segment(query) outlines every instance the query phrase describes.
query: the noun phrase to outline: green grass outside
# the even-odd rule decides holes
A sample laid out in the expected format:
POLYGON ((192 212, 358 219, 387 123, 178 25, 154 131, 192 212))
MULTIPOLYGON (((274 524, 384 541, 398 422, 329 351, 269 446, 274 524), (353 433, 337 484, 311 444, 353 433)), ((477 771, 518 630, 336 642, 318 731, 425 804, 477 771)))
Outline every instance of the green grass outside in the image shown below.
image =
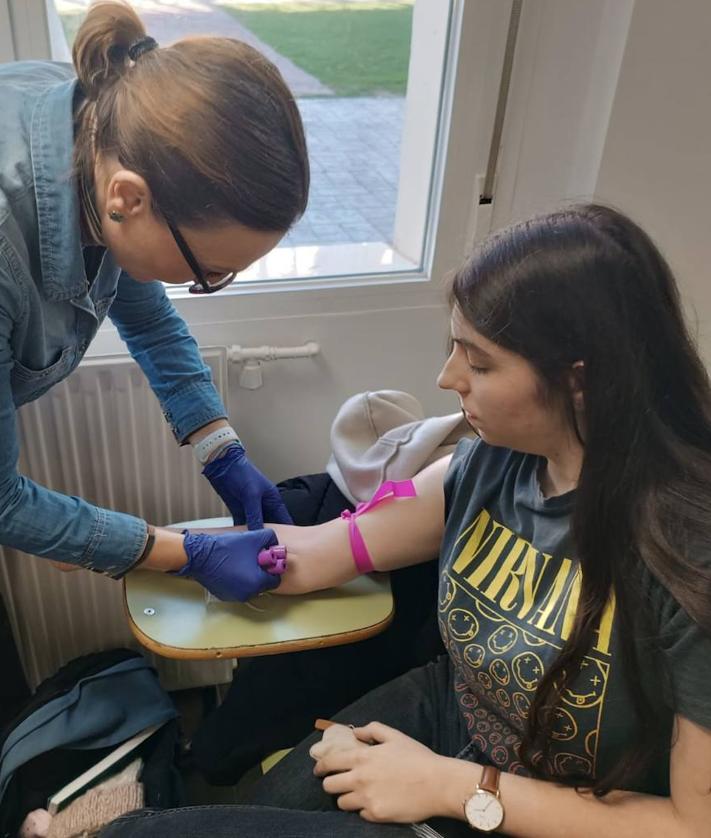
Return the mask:
POLYGON ((380 93, 404 95, 406 89, 412 20, 412 0, 397 2, 368 2, 353 4, 338 2, 300 2, 296 1, 275 4, 241 4, 237 2, 222 6, 258 37, 341 96, 371 95, 380 93))
MULTIPOLYGON (((258 37, 341 96, 354 96, 379 94, 404 95, 406 88, 410 46, 413 0, 396 0, 350 4, 337 1, 293 0, 274 4, 242 4, 238 2, 222 6, 258 37)), ((70 49, 84 13, 67 13, 60 16, 70 49)))

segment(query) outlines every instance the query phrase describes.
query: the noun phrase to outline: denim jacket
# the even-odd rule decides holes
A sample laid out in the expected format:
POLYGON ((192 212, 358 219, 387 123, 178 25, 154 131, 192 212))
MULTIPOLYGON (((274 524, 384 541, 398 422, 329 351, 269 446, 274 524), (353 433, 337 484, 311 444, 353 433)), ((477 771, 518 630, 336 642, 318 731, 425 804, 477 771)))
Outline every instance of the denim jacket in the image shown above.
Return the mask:
POLYGON ((36 555, 77 564, 118 578, 137 561, 146 542, 147 526, 141 518, 99 508, 79 498, 66 496, 39 485, 17 472, 16 407, 39 397, 76 368, 107 313, 150 382, 176 437, 181 443, 195 430, 227 414, 193 338, 159 282, 137 282, 118 267, 107 250, 90 287, 85 272, 80 235, 79 204, 73 165, 73 99, 77 81, 70 66, 46 62, 18 62, 0 66, 0 440, 0 543, 36 555))

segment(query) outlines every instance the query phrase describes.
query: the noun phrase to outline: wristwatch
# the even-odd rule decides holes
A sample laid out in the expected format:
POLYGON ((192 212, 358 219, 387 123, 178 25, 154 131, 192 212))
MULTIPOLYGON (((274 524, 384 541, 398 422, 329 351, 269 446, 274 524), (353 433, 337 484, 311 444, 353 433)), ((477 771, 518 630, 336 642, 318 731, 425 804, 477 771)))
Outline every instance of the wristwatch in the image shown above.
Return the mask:
POLYGON ((484 766, 481 781, 477 785, 474 794, 463 802, 465 817, 470 827, 485 833, 493 832, 502 824, 504 817, 504 810, 500 797, 499 785, 500 769, 492 766, 484 766))
POLYGON ((194 452, 199 462, 203 465, 207 464, 213 454, 219 449, 233 442, 241 444, 239 437, 232 427, 224 426, 207 435, 193 446, 194 452))

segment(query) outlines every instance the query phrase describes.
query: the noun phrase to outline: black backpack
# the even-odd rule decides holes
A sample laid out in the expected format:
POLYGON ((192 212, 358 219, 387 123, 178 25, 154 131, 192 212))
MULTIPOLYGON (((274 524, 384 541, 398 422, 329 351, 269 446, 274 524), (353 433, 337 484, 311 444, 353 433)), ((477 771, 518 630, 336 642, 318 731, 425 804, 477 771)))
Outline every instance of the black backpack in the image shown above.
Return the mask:
POLYGON ((140 781, 144 784, 145 806, 156 808, 171 808, 182 803, 181 781, 177 768, 179 732, 176 712, 168 695, 160 687, 155 671, 139 653, 125 649, 117 649, 84 656, 71 661, 40 685, 22 709, 0 734, 0 838, 14 838, 26 815, 32 810, 45 807, 50 796, 113 751, 120 744, 154 723, 163 725, 134 752, 144 760, 140 781))
POLYGON ((0 596, 0 659, 2 666, 3 677, 0 681, 0 732, 31 696, 20 661, 5 606, 4 600, 0 596))

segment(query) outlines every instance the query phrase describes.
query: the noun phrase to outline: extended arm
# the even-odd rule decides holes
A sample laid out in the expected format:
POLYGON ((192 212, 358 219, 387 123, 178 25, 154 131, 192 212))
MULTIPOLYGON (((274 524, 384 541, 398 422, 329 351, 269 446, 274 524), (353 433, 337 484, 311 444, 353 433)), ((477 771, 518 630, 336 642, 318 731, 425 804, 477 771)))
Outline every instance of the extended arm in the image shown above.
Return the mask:
MULTIPOLYGON (((413 479, 418 496, 391 500, 372 509, 357 519, 359 528, 377 571, 386 571, 427 561, 437 556, 444 528, 444 479, 451 457, 447 456, 433 463, 413 479)), ((268 525, 276 534, 279 543, 286 546, 288 554, 287 569, 274 593, 283 594, 301 594, 340 585, 358 576, 353 558, 348 535, 348 522, 339 518, 320 525, 305 527, 277 524, 268 525)), ((244 526, 222 530, 245 530, 244 526)), ((204 532, 220 532, 217 528, 204 532)))
MULTIPOLYGON (((705 838, 711 834, 711 731, 677 715, 670 759, 671 795, 666 797, 616 790, 600 799, 589 792, 503 772, 499 785, 505 816, 498 833, 517 838, 598 838, 603 835, 618 838, 705 838)), ((314 748, 315 774, 324 777, 324 790, 338 796, 339 808, 360 812, 363 819, 381 822, 418 821, 437 816, 464 820, 463 802, 472 795, 482 775, 482 766, 467 761, 438 755, 406 735, 385 725, 374 722, 353 731, 359 741, 371 743, 368 748, 341 747, 314 748)))
MULTIPOLYGON (((666 798, 617 790, 601 799, 556 784, 509 774, 501 774, 500 789, 505 808, 504 833, 517 838, 598 838, 604 834, 619 838, 704 838, 711 835, 711 731, 677 715, 670 759, 671 796, 666 798)), ((446 759, 439 783, 443 793, 441 803, 442 815, 462 818, 462 801, 472 793, 481 773, 480 767, 458 760, 446 759)))
POLYGON ((18 471, 19 452, 12 378, 16 361, 12 346, 13 331, 22 309, 22 293, 14 278, 10 260, 15 258, 11 247, 0 235, 0 284, 2 291, 0 302, 0 434, 2 441, 0 448, 0 544, 32 554, 99 571, 111 575, 118 575, 134 563, 142 551, 146 536, 146 523, 139 518, 99 508, 81 499, 56 492, 36 483, 18 471))
MULTIPOLYGON (((358 517, 357 521, 376 570, 385 571, 427 561, 437 556, 444 527, 444 500, 443 483, 450 457, 445 457, 430 465, 414 478, 417 497, 396 499, 383 503, 358 517)), ((287 547, 288 554, 287 569, 278 588, 273 591, 279 594, 299 594, 340 585, 357 576, 348 536, 348 521, 337 519, 317 526, 308 527, 274 524, 269 527, 275 531, 278 541, 287 547)))

